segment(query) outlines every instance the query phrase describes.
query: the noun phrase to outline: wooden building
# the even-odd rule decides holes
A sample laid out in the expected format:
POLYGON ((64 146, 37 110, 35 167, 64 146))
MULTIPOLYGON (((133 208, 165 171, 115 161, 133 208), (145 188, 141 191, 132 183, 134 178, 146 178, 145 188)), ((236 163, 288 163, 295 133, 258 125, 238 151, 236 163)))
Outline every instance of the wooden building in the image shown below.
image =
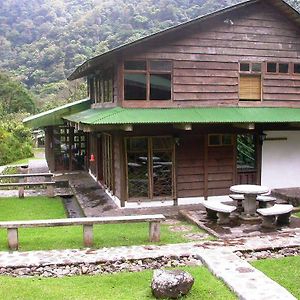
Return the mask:
POLYGON ((183 202, 190 197, 208 197, 228 194, 230 185, 245 183, 267 184, 273 188, 299 186, 300 162, 300 14, 282 0, 250 0, 179 25, 117 48, 86 61, 69 76, 69 80, 87 77, 89 98, 48 112, 27 118, 24 122, 33 127, 44 127, 46 132, 47 160, 52 171, 85 169, 124 206, 129 202, 173 200, 176 205, 178 198, 183 202))

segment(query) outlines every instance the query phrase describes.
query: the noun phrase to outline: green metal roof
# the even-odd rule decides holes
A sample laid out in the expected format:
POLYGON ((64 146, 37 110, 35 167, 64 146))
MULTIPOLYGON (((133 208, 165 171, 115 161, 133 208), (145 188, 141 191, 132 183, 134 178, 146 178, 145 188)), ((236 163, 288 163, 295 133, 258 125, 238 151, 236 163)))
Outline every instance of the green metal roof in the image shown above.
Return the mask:
POLYGON ((300 122, 300 108, 254 107, 213 107, 191 108, 125 108, 117 107, 106 109, 89 109, 76 114, 65 116, 63 118, 69 121, 89 125, 112 125, 135 124, 169 124, 192 123, 267 123, 283 123, 300 122))
POLYGON ((26 126, 34 128, 39 128, 48 126, 52 126, 59 125, 63 124, 63 119, 61 118, 65 115, 67 115, 74 114, 87 109, 90 107, 90 99, 85 99, 81 100, 70 103, 64 105, 32 116, 30 116, 24 119, 23 122, 26 126))

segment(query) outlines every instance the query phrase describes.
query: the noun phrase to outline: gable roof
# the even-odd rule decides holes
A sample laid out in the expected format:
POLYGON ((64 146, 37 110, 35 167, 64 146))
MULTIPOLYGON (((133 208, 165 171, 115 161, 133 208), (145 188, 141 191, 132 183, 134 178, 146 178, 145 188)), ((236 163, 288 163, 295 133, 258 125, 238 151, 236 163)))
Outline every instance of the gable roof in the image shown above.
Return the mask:
MULTIPOLYGON (((229 6, 211 13, 201 16, 191 20, 171 27, 166 29, 144 37, 132 42, 119 46, 100 55, 94 57, 86 61, 75 69, 71 75, 66 79, 71 80, 80 78, 88 75, 95 67, 108 60, 112 58, 113 56, 123 52, 123 51, 137 46, 146 42, 151 41, 167 34, 175 32, 182 29, 229 12, 233 11, 237 9, 257 3, 263 0, 247 0, 232 6, 229 6)), ((283 0, 265 0, 262 2, 266 2, 271 5, 272 5, 281 11, 295 23, 300 26, 300 16, 299 12, 292 7, 283 0)))

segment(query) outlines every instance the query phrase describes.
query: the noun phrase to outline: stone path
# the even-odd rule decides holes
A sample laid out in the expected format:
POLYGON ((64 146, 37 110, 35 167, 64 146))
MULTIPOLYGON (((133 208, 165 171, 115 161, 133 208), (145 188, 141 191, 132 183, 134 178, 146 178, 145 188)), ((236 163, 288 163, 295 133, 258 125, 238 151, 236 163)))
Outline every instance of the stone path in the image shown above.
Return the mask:
POLYGON ((287 290, 253 267, 244 260, 238 258, 236 254, 224 248, 225 249, 207 250, 200 250, 198 253, 199 258, 215 276, 221 279, 235 292, 239 299, 248 300, 271 300, 296 300, 296 298, 290 294, 287 290))

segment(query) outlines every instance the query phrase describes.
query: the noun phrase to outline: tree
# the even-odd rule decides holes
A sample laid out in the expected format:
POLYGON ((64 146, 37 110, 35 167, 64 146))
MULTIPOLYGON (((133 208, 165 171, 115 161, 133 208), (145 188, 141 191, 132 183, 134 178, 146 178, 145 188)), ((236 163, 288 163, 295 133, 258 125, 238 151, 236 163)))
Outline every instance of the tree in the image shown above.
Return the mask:
POLYGON ((0 73, 0 103, 2 108, 2 112, 7 114, 20 112, 21 111, 32 113, 35 111, 35 106, 34 102, 33 97, 27 89, 19 82, 12 80, 8 75, 4 73, 0 73))

